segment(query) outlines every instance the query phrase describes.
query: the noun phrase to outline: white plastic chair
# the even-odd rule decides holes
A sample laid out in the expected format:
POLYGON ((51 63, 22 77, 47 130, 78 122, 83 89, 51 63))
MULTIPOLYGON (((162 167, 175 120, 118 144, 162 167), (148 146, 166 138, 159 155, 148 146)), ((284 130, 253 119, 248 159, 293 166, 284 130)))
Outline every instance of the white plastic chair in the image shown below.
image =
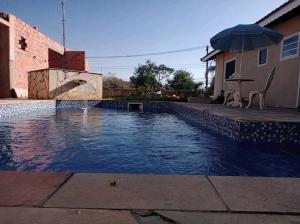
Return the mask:
MULTIPOLYGON (((227 82, 227 86, 228 90, 224 90, 224 100, 223 105, 231 105, 229 104, 228 103, 228 99, 229 101, 230 97, 234 97, 233 96, 237 90, 238 87, 237 87, 236 83, 232 82, 227 82)), ((229 77, 232 78, 238 77, 238 74, 234 73, 234 74, 229 77)))
POLYGON ((274 67, 268 77, 267 80, 265 87, 262 90, 258 91, 250 91, 249 94, 249 102, 247 106, 247 108, 250 108, 252 105, 252 101, 254 96, 258 95, 259 99, 259 102, 260 110, 262 110, 264 109, 264 105, 265 97, 267 92, 270 87, 273 80, 276 68, 274 67))
POLYGON ((223 105, 227 105, 229 97, 233 95, 234 94, 234 90, 225 90, 224 93, 224 100, 223 105))

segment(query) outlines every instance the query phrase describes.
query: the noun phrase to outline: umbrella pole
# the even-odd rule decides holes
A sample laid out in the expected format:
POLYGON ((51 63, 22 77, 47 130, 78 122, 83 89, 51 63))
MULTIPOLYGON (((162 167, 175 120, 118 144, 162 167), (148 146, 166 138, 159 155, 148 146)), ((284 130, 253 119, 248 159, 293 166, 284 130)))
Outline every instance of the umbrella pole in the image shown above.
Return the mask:
MULTIPOLYGON (((243 59, 244 45, 244 40, 245 38, 243 34, 242 45, 241 59, 240 62, 240 78, 242 78, 242 65, 243 59)), ((238 86, 239 90, 239 94, 240 100, 242 98, 241 93, 241 83, 242 83, 240 80, 239 84, 239 88, 238 86)))
POLYGON ((240 77, 241 79, 242 71, 242 65, 243 59, 244 45, 244 36, 243 34, 242 45, 241 59, 240 62, 240 77))

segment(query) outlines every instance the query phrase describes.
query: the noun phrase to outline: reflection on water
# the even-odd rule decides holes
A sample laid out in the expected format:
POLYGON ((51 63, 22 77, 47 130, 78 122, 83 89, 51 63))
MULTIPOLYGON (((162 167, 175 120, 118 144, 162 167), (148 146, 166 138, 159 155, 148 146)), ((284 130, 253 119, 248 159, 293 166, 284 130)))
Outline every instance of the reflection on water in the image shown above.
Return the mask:
POLYGON ((11 123, 4 123, 6 127, 5 129, 5 133, 1 133, 1 141, 2 149, 4 149, 1 154, 1 158, 9 159, 8 163, 2 165, 6 165, 8 169, 12 168, 16 168, 18 170, 25 170, 29 167, 32 167, 33 169, 38 171, 43 170, 52 162, 54 153, 60 148, 62 149, 65 147, 64 140, 63 136, 52 136, 50 132, 54 132, 58 131, 56 128, 54 118, 55 114, 50 116, 44 117, 29 118, 28 120, 23 118, 13 122, 13 126, 11 123))
POLYGON ((284 146, 240 144, 229 139, 209 132, 187 123, 170 114, 132 113, 93 108, 88 110, 75 109, 61 110, 46 114, 39 114, 15 118, 8 121, 0 121, 0 170, 7 170, 70 171, 77 172, 139 173, 172 174, 228 175, 282 176, 300 176, 300 151, 289 149, 284 146))

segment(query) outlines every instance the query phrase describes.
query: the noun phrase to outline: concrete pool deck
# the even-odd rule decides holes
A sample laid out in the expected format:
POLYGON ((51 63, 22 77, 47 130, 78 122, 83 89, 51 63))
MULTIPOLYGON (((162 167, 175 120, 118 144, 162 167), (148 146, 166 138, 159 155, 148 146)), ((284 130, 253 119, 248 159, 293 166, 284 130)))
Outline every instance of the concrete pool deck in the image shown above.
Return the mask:
MULTIPOLYGON (((189 107, 202 111, 206 111, 213 114, 230 118, 235 120, 244 121, 249 121, 272 122, 300 122, 300 113, 296 109, 280 108, 266 108, 262 111, 257 108, 252 108, 248 109, 244 108, 235 108, 226 106, 219 104, 209 104, 187 103, 183 104, 189 107)), ((181 104, 183 103, 178 103, 181 104)))
POLYGON ((0 172, 0 223, 20 224, 27 223, 55 223, 70 224, 77 223, 134 224, 150 224, 154 223, 163 224, 174 223, 185 224, 208 223, 265 223, 300 223, 300 179, 294 178, 235 177, 187 176, 155 175, 98 174, 73 173, 43 173, 21 172, 0 172))

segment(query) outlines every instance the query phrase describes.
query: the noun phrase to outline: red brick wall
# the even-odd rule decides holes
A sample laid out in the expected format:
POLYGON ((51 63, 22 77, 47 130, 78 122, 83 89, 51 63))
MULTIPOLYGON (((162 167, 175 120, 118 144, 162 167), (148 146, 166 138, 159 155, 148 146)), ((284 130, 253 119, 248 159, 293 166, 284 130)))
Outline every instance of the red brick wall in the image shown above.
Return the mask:
POLYGON ((64 66, 63 59, 63 55, 51 49, 50 48, 48 52, 49 68, 63 68, 64 66))
POLYGON ((64 56, 62 55, 64 50, 63 46, 59 44, 45 35, 41 33, 33 27, 27 24, 18 18, 10 14, 10 22, 11 26, 14 26, 15 34, 14 33, 15 43, 15 58, 14 83, 14 87, 17 91, 19 96, 26 96, 28 88, 28 72, 47 68, 62 68, 70 70, 74 70, 87 71, 87 64, 85 58, 85 52, 81 51, 66 51, 64 56), (26 49, 22 49, 22 44, 23 46, 26 49))
POLYGON ((49 67, 48 54, 48 49, 51 48, 59 52, 63 52, 63 47, 31 26, 27 24, 18 18, 14 16, 10 15, 10 24, 14 24, 15 29, 15 62, 14 81, 15 79, 14 87, 17 89, 24 89, 26 92, 28 88, 28 72, 34 70, 44 69, 49 67), (23 36, 27 45, 27 47, 23 51, 19 42, 23 36))
POLYGON ((81 51, 66 51, 64 55, 50 49, 49 50, 49 55, 48 53, 49 59, 49 68, 58 68, 70 70, 83 71, 87 71, 87 69, 85 57, 85 52, 81 51))
POLYGON ((65 58, 65 68, 69 70, 73 70, 84 71, 86 70, 85 61, 85 52, 83 51, 66 51, 64 56, 65 58))

